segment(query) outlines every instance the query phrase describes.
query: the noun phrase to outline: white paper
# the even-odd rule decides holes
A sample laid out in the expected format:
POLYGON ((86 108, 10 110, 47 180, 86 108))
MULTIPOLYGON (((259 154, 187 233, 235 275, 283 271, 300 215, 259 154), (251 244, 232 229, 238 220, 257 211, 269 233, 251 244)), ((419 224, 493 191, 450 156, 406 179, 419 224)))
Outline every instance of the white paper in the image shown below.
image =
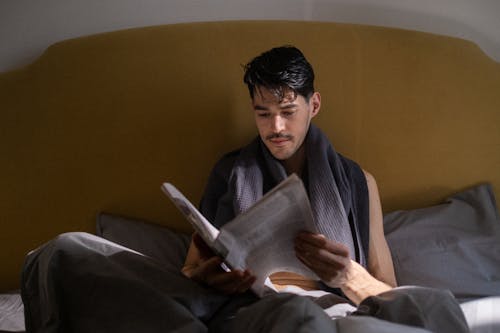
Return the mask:
POLYGON ((317 232, 306 192, 302 182, 295 174, 285 180, 265 195, 249 209, 222 227, 219 232, 173 185, 166 183, 162 185, 162 189, 172 200, 210 247, 221 256, 231 269, 249 270, 257 279, 251 289, 260 297, 270 290, 265 284, 266 278, 274 272, 285 271, 293 272, 312 279, 319 279, 314 273, 298 260, 295 254, 294 245, 295 238, 300 231, 317 232))
POLYGON ((219 230, 212 225, 191 203, 175 186, 169 183, 164 183, 161 187, 163 191, 172 201, 188 220, 192 225, 196 231, 209 246, 212 247, 215 240, 219 234, 219 230))

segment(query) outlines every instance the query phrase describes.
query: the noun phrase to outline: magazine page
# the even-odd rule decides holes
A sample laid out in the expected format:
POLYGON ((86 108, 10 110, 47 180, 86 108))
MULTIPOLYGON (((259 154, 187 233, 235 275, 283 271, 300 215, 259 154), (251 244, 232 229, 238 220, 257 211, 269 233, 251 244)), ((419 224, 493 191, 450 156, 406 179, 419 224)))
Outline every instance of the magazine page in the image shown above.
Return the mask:
POLYGON ((213 247, 214 242, 219 234, 219 230, 212 225, 196 208, 176 187, 169 183, 164 183, 161 187, 163 192, 170 198, 175 205, 188 220, 192 225, 195 230, 210 247, 213 247))
POLYGON ((280 271, 288 271, 300 274, 308 278, 319 279, 316 275, 295 257, 294 240, 300 230, 316 232, 308 197, 302 182, 296 175, 292 175, 263 197, 252 207, 221 228, 219 236, 214 244, 218 251, 225 256, 225 261, 234 269, 248 269, 258 278, 251 289, 260 297, 267 289, 264 285, 266 279, 270 274, 280 271))

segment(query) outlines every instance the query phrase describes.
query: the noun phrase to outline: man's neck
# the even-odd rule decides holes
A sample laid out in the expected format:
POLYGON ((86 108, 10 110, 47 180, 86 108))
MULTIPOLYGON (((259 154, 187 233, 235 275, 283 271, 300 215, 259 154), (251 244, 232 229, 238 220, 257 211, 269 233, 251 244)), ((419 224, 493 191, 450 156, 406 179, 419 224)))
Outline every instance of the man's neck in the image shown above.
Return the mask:
POLYGON ((303 143, 299 149, 295 152, 295 154, 288 159, 281 162, 284 167, 286 171, 287 175, 291 175, 292 173, 296 173, 299 177, 302 175, 303 169, 305 164, 306 156, 305 144, 303 143))

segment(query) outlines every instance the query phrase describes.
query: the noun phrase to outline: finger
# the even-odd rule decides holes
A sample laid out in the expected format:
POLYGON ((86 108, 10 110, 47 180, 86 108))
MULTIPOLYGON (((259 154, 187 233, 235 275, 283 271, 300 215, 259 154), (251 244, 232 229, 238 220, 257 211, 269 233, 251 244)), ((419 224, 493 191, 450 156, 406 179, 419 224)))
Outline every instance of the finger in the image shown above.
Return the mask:
POLYGON ((207 284, 219 290, 229 292, 234 292, 237 288, 241 282, 244 276, 242 271, 232 271, 230 272, 222 272, 208 276, 207 277, 207 284))
POLYGON ((323 281, 331 281, 344 273, 347 268, 347 264, 342 266, 341 268, 335 267, 331 265, 326 265, 320 262, 315 260, 315 258, 309 257, 311 258, 303 257, 299 255, 298 259, 302 262, 313 271, 314 271, 319 278, 323 281))
POLYGON ((235 270, 227 272, 221 268, 222 258, 214 256, 200 264, 195 273, 193 278, 224 293, 229 294, 236 292, 241 289, 247 290, 254 281, 245 278, 251 274, 247 271, 235 270))
POLYGON ((237 271, 230 272, 234 274, 227 274, 224 276, 219 276, 212 281, 213 287, 228 294, 241 293, 247 291, 256 280, 256 277, 252 275, 249 271, 245 270, 244 272, 237 270, 237 271))
POLYGON ((202 282, 206 282, 207 277, 213 274, 218 271, 222 271, 220 264, 222 262, 221 258, 215 256, 201 262, 198 267, 195 268, 191 277, 192 278, 197 281, 202 282))
POLYGON ((330 251, 341 255, 347 252, 348 254, 348 248, 344 245, 338 242, 333 241, 328 239, 324 235, 306 232, 300 232, 296 238, 296 243, 313 246, 315 247, 328 249, 330 251))
POLYGON ((222 260, 219 256, 213 256, 208 259, 200 263, 199 267, 201 271, 202 271, 206 274, 211 274, 217 272, 222 271, 222 266, 221 268, 222 260))
POLYGON ((305 256, 299 253, 296 253, 296 257, 306 266, 312 270, 314 271, 313 266, 305 256))
POLYGON ((201 258, 209 258, 214 256, 215 254, 213 251, 206 243, 199 234, 195 232, 192 237, 193 242, 197 248, 200 253, 201 258))
POLYGON ((300 254, 303 256, 312 257, 310 258, 316 259, 325 265, 336 265, 340 262, 344 262, 350 259, 347 251, 347 256, 344 255, 344 253, 341 255, 332 252, 325 248, 319 248, 314 246, 309 243, 304 243, 296 242, 295 248, 296 254, 300 254))
POLYGON ((256 277, 252 275, 249 273, 247 273, 245 277, 243 279, 240 284, 237 288, 237 292, 240 293, 242 293, 248 290, 256 280, 256 277))
POLYGON ((324 249, 335 254, 348 257, 349 255, 349 250, 344 244, 327 239, 324 235, 320 234, 316 234, 305 232, 301 232, 296 238, 295 242, 296 246, 301 247, 308 251, 312 251, 313 248, 317 248, 324 249))
POLYGON ((332 274, 332 272, 329 273, 324 271, 323 270, 320 265, 319 267, 315 264, 311 262, 309 258, 301 257, 303 256, 298 255, 297 257, 302 263, 313 271, 319 278, 319 279, 323 281, 327 281, 331 279, 331 277, 335 274, 336 274, 334 269, 332 274))
POLYGON ((348 266, 350 259, 345 257, 336 255, 329 252, 325 250, 321 250, 317 252, 306 252, 298 250, 296 252, 296 256, 306 262, 308 267, 316 272, 321 270, 322 271, 340 270, 344 269, 348 266))
POLYGON ((326 242, 326 237, 323 235, 318 233, 314 233, 305 231, 300 231, 297 235, 296 239, 305 242, 309 243, 316 246, 323 246, 326 242))

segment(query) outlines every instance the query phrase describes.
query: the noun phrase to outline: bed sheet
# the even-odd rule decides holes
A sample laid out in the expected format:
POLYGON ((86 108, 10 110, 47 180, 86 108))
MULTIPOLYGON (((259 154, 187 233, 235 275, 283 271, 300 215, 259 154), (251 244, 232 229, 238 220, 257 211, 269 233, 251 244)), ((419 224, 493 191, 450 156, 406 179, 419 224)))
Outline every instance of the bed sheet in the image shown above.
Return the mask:
POLYGON ((463 311, 470 329, 472 333, 496 333, 500 332, 500 296, 493 296, 469 301, 462 303, 461 307, 463 311))
MULTIPOLYGON (((69 233, 60 236, 30 254, 24 267, 23 297, 30 314, 27 321, 34 328, 59 319, 60 310, 56 298, 57 290, 64 290, 64 298, 72 301, 65 304, 65 310, 73 314, 70 326, 87 328, 87 332, 106 332, 102 327, 112 327, 123 333, 128 332, 157 332, 160 328, 166 332, 177 331, 172 329, 191 324, 188 332, 207 332, 200 319, 204 318, 212 323, 215 313, 219 317, 221 306, 227 308, 228 303, 234 304, 234 309, 241 309, 240 298, 227 298, 184 277, 178 270, 168 269, 156 260, 132 250, 94 235, 83 233, 69 233), (134 322, 123 321, 123 313, 134 314, 134 322), (53 293, 40 293, 39 290, 53 290, 53 293), (96 306, 106 310, 95 313, 96 306), (55 285, 53 281, 60 281, 63 285, 55 285), (54 264, 63 262, 63 266, 54 264), (61 271, 56 267, 65 267, 61 271)), ((238 311, 235 321, 239 326, 240 319, 249 318, 247 330, 235 330, 243 332, 270 332, 266 328, 254 330, 248 328, 266 322, 279 325, 274 332, 300 332, 290 324, 290 318, 300 322, 304 319, 313 321, 310 332, 398 332, 405 333, 426 331, 382 320, 367 320, 379 309, 394 322, 404 323, 411 312, 406 305, 412 305, 406 301, 418 298, 426 311, 424 317, 437 318, 429 315, 429 309, 440 307, 435 304, 449 304, 443 302, 444 298, 434 292, 427 294, 402 292, 398 295, 410 295, 410 298, 400 297, 394 302, 398 291, 392 289, 386 296, 378 295, 379 301, 365 304, 366 311, 358 317, 350 316, 333 321, 324 313, 322 308, 303 297, 292 295, 293 307, 275 306, 283 298, 264 298, 257 302, 252 299, 251 306, 245 306, 245 311, 251 307, 253 311, 242 317, 238 311), (272 311, 283 311, 281 320, 274 315, 272 311), (296 316, 291 316, 287 310, 298 311, 296 316), (299 309, 311 312, 311 316, 306 316, 299 309), (428 300, 434 295, 431 307, 428 300)), ((449 318, 443 312, 439 312, 439 318, 449 318)), ((450 327, 452 321, 444 320, 446 327, 450 327)), ((446 305, 441 307, 446 312, 451 308, 446 305)), ((463 332, 467 330, 460 329, 452 332, 463 332)), ((457 303, 455 309, 462 313, 457 303)), ((442 328, 439 332, 451 332, 442 328)), ((464 321, 461 328, 467 328, 464 321)))
POLYGON ((24 315, 24 309, 22 301, 19 293, 11 293, 7 294, 0 294, 0 332, 25 332, 24 315))
MULTIPOLYGON (((472 333, 493 333, 500 332, 500 297, 488 297, 469 301, 460 304, 472 333)), ((24 309, 19 293, 11 293, 9 294, 0 294, 0 333, 7 332, 25 332, 24 317, 24 309)), ((350 317, 338 322, 339 329, 351 332, 366 332, 368 327, 374 329, 385 324, 381 321, 374 318, 350 317)), ((342 317, 350 311, 354 311, 354 307, 344 304, 338 304, 326 310, 329 315, 336 318, 342 317)), ((392 328, 385 325, 386 329, 395 329, 395 332, 401 332, 401 325, 394 325, 392 328)), ((423 330, 415 329, 415 332, 426 332, 423 330)))

